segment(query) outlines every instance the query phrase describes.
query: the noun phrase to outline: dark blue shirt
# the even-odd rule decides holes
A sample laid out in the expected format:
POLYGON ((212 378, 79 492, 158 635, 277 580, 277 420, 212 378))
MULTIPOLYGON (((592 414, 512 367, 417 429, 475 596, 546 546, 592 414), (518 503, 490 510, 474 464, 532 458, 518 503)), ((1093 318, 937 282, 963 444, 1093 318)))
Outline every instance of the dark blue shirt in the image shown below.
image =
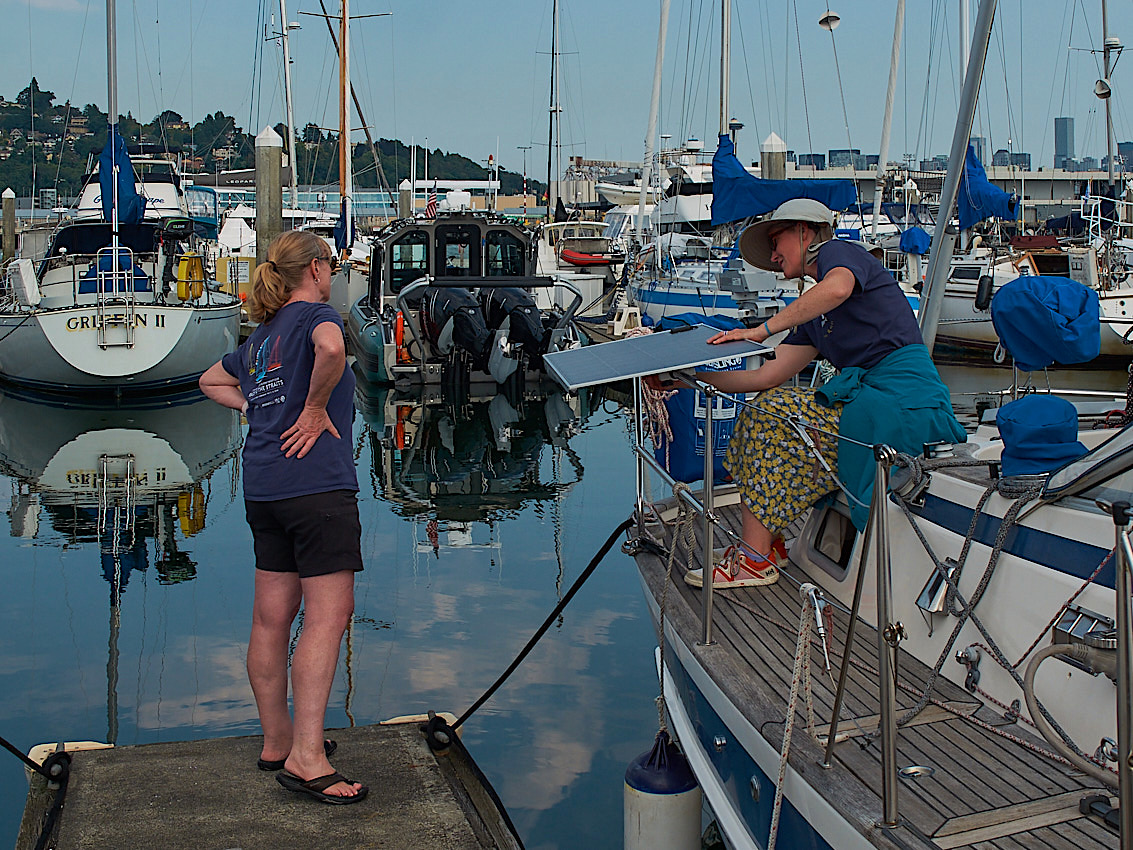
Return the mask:
POLYGON ((903 290, 882 263, 859 244, 832 239, 818 249, 817 276, 821 281, 833 268, 847 268, 855 277, 855 287, 849 298, 833 310, 799 326, 784 339, 785 344, 814 346, 823 358, 839 369, 857 366, 871 368, 892 352, 911 344, 924 344, 917 322, 903 290))
POLYGON ((326 410, 341 439, 325 431, 303 458, 285 456, 280 435, 296 422, 306 403, 314 361, 313 330, 322 322, 333 322, 341 332, 342 322, 336 311, 325 303, 293 302, 282 307, 271 320, 260 325, 238 349, 222 358, 223 368, 240 381, 241 390, 248 401, 247 419, 250 426, 243 450, 244 494, 248 501, 271 501, 343 489, 357 491, 358 485, 352 453, 352 426, 355 379, 348 364, 329 398, 326 410))

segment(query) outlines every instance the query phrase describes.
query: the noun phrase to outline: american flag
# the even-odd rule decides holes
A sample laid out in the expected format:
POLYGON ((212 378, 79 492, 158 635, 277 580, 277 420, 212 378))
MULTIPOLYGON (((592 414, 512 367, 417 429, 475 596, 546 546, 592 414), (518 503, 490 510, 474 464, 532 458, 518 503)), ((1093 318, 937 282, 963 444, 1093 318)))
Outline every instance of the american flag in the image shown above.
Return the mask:
POLYGON ((425 210, 425 216, 429 219, 435 219, 437 214, 437 204, 436 181, 433 186, 429 191, 427 198, 427 202, 425 210))

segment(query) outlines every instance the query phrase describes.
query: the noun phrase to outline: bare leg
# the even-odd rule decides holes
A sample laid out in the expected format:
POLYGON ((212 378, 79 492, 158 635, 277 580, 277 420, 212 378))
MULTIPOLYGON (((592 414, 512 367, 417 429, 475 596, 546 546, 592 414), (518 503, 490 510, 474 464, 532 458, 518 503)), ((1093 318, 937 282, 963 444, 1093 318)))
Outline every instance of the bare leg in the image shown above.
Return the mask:
MULTIPOLYGON (((293 745, 284 765, 289 772, 305 780, 323 776, 334 772, 324 751, 324 731, 325 713, 333 681, 342 638, 353 612, 354 602, 353 594, 354 574, 351 570, 301 579, 304 602, 304 625, 292 659, 292 688, 295 720, 293 745)), ((337 783, 324 791, 330 795, 353 796, 362 786, 337 783)))
POLYGON ((741 503, 742 511, 742 537, 745 544, 758 555, 768 556, 771 551, 773 535, 753 513, 747 507, 741 503))
POLYGON ((292 622, 298 610, 301 596, 300 581, 297 574, 256 570, 253 620, 247 655, 247 667, 264 735, 262 758, 272 760, 284 759, 292 749, 293 732, 287 697, 287 655, 292 622))

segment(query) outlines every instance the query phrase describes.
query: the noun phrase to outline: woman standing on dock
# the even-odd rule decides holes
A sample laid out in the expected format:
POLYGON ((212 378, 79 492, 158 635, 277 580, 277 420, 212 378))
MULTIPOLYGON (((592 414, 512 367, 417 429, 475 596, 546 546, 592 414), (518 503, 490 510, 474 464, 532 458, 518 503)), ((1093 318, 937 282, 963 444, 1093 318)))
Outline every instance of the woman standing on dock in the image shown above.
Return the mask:
POLYGON ((276 779, 290 791, 308 794, 325 803, 344 804, 362 801, 369 789, 336 773, 327 759, 336 746, 323 738, 325 714, 344 631, 354 611, 354 573, 361 570, 360 529, 356 498, 358 484, 351 449, 354 378, 346 363, 341 319, 327 303, 336 259, 325 242, 310 232, 290 231, 271 244, 267 261, 256 268, 248 305, 250 318, 261 323, 242 345, 206 371, 200 381, 201 390, 214 401, 245 413, 249 428, 243 451, 245 511, 253 536, 256 565, 255 593, 247 668, 265 738, 259 768, 280 771, 276 779), (292 625, 302 602, 305 611, 303 626, 291 663, 294 722, 288 710, 288 649, 292 625))

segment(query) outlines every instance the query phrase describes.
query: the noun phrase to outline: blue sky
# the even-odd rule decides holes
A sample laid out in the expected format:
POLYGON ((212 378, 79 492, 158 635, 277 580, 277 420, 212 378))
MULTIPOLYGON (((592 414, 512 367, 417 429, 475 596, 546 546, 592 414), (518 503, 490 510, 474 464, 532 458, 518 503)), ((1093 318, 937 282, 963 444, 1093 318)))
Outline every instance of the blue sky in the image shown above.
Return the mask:
MULTIPOLYGON (((498 150, 502 165, 519 171, 525 144, 529 172, 542 175, 546 169, 551 0, 351 0, 351 15, 393 14, 356 20, 352 26, 352 78, 375 136, 403 138, 483 160, 498 150)), ((736 0, 733 20, 732 113, 746 125, 737 142, 742 160, 756 159, 759 142, 774 130, 799 152, 849 147, 878 152, 896 1, 878 0, 736 0), (833 38, 816 23, 829 6, 842 17, 833 38)), ((263 39, 264 23, 279 23, 278 0, 118 0, 120 110, 148 120, 167 107, 194 121, 219 108, 251 132, 284 119, 281 50, 263 39)), ((1027 150, 1036 166, 1053 164, 1053 118, 1074 116, 1077 157, 1105 152, 1104 107, 1091 90, 1100 73, 1101 13, 1101 0, 1000 0, 974 134, 988 136, 990 149, 1027 150)), ((657 39, 659 0, 560 0, 563 155, 638 161, 642 155, 657 39)), ((12 99, 33 74, 61 100, 106 105, 105 6, 102 0, 0 0, 1 94, 12 99)), ((949 151, 961 76, 958 66, 959 0, 909 0, 889 158, 911 153, 917 159, 949 151)), ((660 131, 677 139, 693 136, 712 141, 718 122, 719 11, 716 0, 671 0, 660 131)), ((335 60, 323 20, 301 12, 320 12, 318 0, 287 0, 288 16, 302 25, 291 37, 296 122, 337 126, 335 60)), ((1121 95, 1133 91, 1133 58, 1119 60, 1112 76, 1116 139, 1133 139, 1133 121, 1121 95)), ((1133 1, 1110 0, 1109 34, 1133 42, 1133 1)), ((333 14, 340 0, 323 0, 333 14)), ((970 18, 974 25, 978 3, 972 0, 970 18)))

